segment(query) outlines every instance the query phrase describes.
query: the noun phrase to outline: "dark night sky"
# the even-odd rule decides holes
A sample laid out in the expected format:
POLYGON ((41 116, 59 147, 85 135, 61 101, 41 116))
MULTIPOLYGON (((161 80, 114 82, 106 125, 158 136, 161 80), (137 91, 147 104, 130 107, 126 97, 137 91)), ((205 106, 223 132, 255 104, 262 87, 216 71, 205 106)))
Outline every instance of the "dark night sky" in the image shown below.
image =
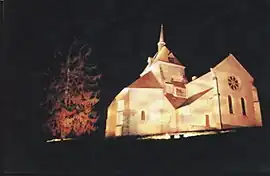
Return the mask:
POLYGON ((165 27, 165 38, 168 48, 172 50, 181 62, 186 66, 186 70, 189 80, 192 75, 200 76, 231 53, 235 55, 243 66, 255 77, 264 117, 265 119, 270 113, 267 109, 270 102, 270 96, 268 92, 270 85, 268 80, 270 59, 269 49, 270 39, 270 1, 246 1, 242 0, 234 1, 218 1, 212 0, 202 1, 186 0, 182 1, 174 0, 163 1, 159 0, 137 1, 109 0, 75 1, 35 1, 29 2, 8 0, 5 9, 6 39, 6 43, 11 85, 9 89, 13 93, 5 98, 8 102, 7 110, 11 110, 12 118, 8 120, 14 124, 16 129, 25 129, 30 126, 25 134, 30 131, 35 134, 39 126, 39 103, 44 98, 43 88, 47 86, 49 79, 41 75, 49 68, 56 67, 59 61, 53 57, 56 51, 64 52, 69 47, 75 36, 92 46, 93 52, 92 59, 99 64, 100 69, 103 73, 102 92, 102 104, 105 108, 121 89, 135 80, 146 65, 148 56, 153 56, 157 50, 157 43, 161 22, 165 27))
MULTIPOLYGON (((134 81, 139 75, 146 65, 148 56, 153 56, 157 50, 157 43, 161 22, 165 28, 165 38, 168 48, 172 50, 176 56, 186 67, 186 71, 189 81, 192 75, 200 76, 222 60, 230 53, 234 54, 240 62, 251 74, 255 79, 255 85, 257 86, 265 125, 269 126, 270 109, 269 78, 270 72, 268 68, 270 64, 270 1, 264 0, 223 0, 219 1, 213 0, 196 1, 192 0, 138 0, 134 1, 112 0, 71 1, 67 0, 25 1, 5 0, 5 34, 1 39, 5 39, 4 46, 7 58, 7 67, 3 66, 4 78, 7 82, 7 86, 1 86, 5 89, 9 89, 2 96, 6 102, 4 107, 8 114, 2 117, 9 122, 4 125, 6 129, 6 156, 5 165, 16 166, 26 167, 32 156, 28 154, 37 149, 38 142, 43 142, 41 124, 44 120, 40 110, 40 103, 44 97, 43 87, 48 86, 50 78, 41 75, 49 68, 57 69, 60 59, 53 59, 56 52, 66 52, 75 36, 92 46, 93 52, 91 59, 98 64, 103 75, 100 107, 104 110, 113 98, 121 89, 134 81)), ((104 128, 104 113, 99 126, 104 128)))

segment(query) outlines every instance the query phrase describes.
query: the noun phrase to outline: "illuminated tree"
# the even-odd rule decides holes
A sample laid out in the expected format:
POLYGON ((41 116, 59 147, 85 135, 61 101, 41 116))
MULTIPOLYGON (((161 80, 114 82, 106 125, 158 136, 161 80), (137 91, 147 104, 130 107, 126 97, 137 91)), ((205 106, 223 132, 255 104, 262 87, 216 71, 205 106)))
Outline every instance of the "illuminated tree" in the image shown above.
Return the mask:
POLYGON ((98 115, 94 108, 99 100, 99 81, 101 77, 101 73, 98 73, 96 65, 89 65, 87 62, 91 52, 91 49, 85 45, 78 47, 76 42, 74 42, 71 47, 64 63, 61 64, 60 73, 51 83, 47 91, 48 95, 44 104, 43 104, 49 115, 45 128, 55 137, 63 139, 68 136, 73 137, 91 133, 96 130, 96 123, 98 119, 98 115))

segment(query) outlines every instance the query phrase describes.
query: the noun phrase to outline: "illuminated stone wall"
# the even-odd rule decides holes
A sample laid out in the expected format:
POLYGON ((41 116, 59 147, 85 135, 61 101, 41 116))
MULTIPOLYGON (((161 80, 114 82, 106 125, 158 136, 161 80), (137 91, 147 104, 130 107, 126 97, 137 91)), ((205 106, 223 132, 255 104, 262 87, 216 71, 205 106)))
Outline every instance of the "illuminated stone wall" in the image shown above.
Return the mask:
POLYGON ((234 60, 233 56, 230 55, 216 67, 214 69, 218 80, 220 95, 221 106, 222 118, 222 122, 224 126, 228 125, 237 126, 256 126, 256 121, 254 107, 254 103, 252 91, 253 83, 253 79, 246 71, 238 62, 234 60), (232 76, 237 79, 239 83, 239 87, 234 91, 228 84, 228 76, 232 76), (241 97, 245 98, 246 116, 242 114, 241 97), (233 114, 229 110, 228 99, 229 94, 232 98, 233 114))
POLYGON ((185 67, 175 62, 168 61, 170 51, 164 46, 157 54, 154 58, 148 58, 148 65, 141 74, 141 77, 119 93, 108 108, 108 115, 106 123, 106 136, 143 135, 186 131, 207 130, 215 129, 251 126, 262 126, 260 106, 257 90, 254 86, 252 77, 231 54, 211 70, 205 74, 186 84, 185 75, 185 67), (173 95, 175 86, 181 87, 182 95, 173 95), (230 112, 228 96, 232 98, 232 113, 230 112), (243 112, 241 97, 244 100, 246 116, 243 112), (172 79, 179 84, 171 83, 172 79))
POLYGON ((177 117, 176 119, 177 131, 188 131, 190 130, 190 126, 192 123, 193 118, 192 117, 191 115, 189 106, 183 106, 185 107, 178 108, 176 111, 176 117, 177 117))
POLYGON ((134 113, 130 121, 133 126, 131 124, 130 132, 133 134, 152 134, 166 132, 175 128, 175 111, 166 99, 163 94, 163 89, 157 89, 141 88, 139 89, 130 89, 130 110, 134 113), (141 114, 143 110, 145 113, 145 120, 141 120, 141 114), (173 128, 169 127, 172 126, 173 128))
POLYGON ((151 68, 152 73, 153 73, 161 85, 165 84, 164 83, 163 78, 162 80, 162 76, 160 72, 160 67, 158 63, 156 63, 152 65, 151 68))
POLYGON ((115 135, 116 121, 116 107, 117 109, 116 105, 117 105, 115 100, 114 99, 108 108, 107 115, 106 124, 105 135, 106 137, 113 136, 115 135))
POLYGON ((191 126, 197 127, 195 126, 203 127, 207 128, 206 116, 208 116, 209 120, 209 128, 217 128, 220 126, 218 112, 218 106, 217 99, 209 99, 212 98, 215 92, 212 90, 208 92, 200 98, 190 105, 190 112, 192 115, 192 121, 191 126))
POLYGON ((108 109, 108 115, 106 125, 106 136, 117 136, 121 130, 123 135, 141 135, 161 133, 165 133, 174 132, 178 131, 177 126, 176 112, 174 108, 163 94, 163 89, 136 88, 126 88, 126 91, 122 91, 115 99, 111 104, 108 109), (123 127, 117 125, 117 114, 119 109, 118 104, 119 101, 124 101, 125 106, 124 111, 124 118, 128 118, 128 129, 127 127, 128 133, 123 133, 123 127), (142 119, 142 112, 143 110, 146 118, 142 119))
POLYGON ((261 114, 260 103, 259 101, 257 89, 253 86, 252 92, 253 96, 254 107, 256 122, 256 126, 262 126, 262 121, 261 114))
MULTIPOLYGON (((129 92, 127 88, 124 88, 115 98, 112 102, 108 108, 107 115, 106 125, 105 136, 107 137, 111 136, 115 136, 116 131, 118 130, 122 131, 121 127, 120 129, 116 127, 117 119, 117 115, 119 107, 118 106, 118 101, 122 100, 124 103, 124 109, 128 109, 129 103, 128 105, 129 99, 129 92)), ((125 114, 126 116, 126 111, 125 114)))
POLYGON ((218 98, 217 93, 215 87, 215 81, 213 78, 212 74, 210 72, 200 77, 186 85, 188 97, 194 96, 195 95, 208 89, 212 89, 211 90, 204 94, 199 98, 186 107, 181 107, 178 111, 181 117, 181 113, 183 110, 184 114, 188 111, 190 117, 186 117, 187 115, 182 115, 183 119, 183 123, 182 127, 186 130, 191 130, 200 127, 200 129, 206 128, 206 115, 210 116, 209 117, 209 124, 211 128, 219 128, 220 126, 219 114, 218 107, 218 98))
POLYGON ((215 82, 214 82, 212 74, 209 72, 200 77, 192 81, 187 84, 186 85, 187 93, 187 97, 191 97, 191 96, 201 92, 207 89, 211 88, 215 86, 215 82))
POLYGON ((172 77, 175 80, 182 81, 184 76, 185 76, 184 69, 184 67, 182 66, 177 65, 168 63, 163 63, 159 61, 158 63, 164 76, 164 81, 167 82, 171 82, 172 77))

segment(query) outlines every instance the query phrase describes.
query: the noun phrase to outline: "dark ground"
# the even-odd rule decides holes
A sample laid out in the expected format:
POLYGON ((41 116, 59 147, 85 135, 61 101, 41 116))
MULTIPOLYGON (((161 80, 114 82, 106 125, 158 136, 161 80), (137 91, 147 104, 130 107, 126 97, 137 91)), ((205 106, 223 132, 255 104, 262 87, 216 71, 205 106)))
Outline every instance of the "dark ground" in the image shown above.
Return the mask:
POLYGON ((15 171, 22 172, 47 173, 83 174, 106 175, 149 175, 164 175, 188 173, 211 173, 215 172, 220 173, 228 172, 239 173, 270 173, 269 131, 262 129, 241 129, 234 133, 227 133, 210 136, 204 136, 180 139, 164 140, 144 140, 136 141, 130 138, 115 140, 99 140, 94 137, 79 140, 49 143, 40 142, 36 144, 36 149, 28 152, 25 161, 17 164, 15 171))

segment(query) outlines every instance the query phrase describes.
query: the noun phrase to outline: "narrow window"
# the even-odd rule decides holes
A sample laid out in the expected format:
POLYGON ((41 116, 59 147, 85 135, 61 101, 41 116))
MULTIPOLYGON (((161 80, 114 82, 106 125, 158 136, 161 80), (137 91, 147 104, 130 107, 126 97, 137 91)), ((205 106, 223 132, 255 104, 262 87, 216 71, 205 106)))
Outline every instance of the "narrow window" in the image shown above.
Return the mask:
POLYGON ((210 122, 209 115, 207 113, 205 116, 205 126, 206 128, 210 128, 210 122))
POLYGON ((245 101, 243 97, 241 99, 242 113, 245 117, 246 113, 245 101))
POLYGON ((144 121, 145 119, 145 111, 141 111, 141 120, 144 121))
POLYGON ((228 96, 228 100, 229 110, 230 114, 233 114, 233 112, 232 99, 230 95, 228 96))

